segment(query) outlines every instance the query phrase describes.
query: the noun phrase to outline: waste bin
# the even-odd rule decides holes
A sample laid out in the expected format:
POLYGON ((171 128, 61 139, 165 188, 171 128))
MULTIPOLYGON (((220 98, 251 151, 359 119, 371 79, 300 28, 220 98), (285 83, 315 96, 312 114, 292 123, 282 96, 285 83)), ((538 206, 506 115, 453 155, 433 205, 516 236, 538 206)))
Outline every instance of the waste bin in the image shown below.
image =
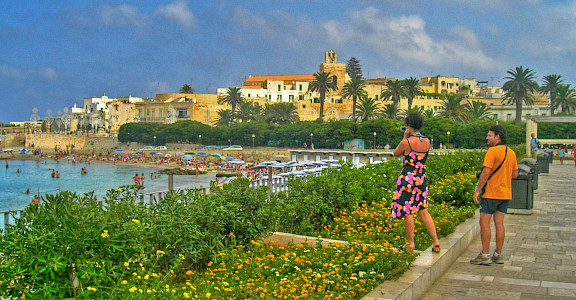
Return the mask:
POLYGON ((518 168, 518 177, 512 180, 512 198, 509 204, 509 208, 514 209, 522 209, 531 210, 533 207, 533 193, 532 182, 533 170, 528 166, 519 163, 518 168))
POLYGON ((553 150, 545 150, 543 151, 549 155, 549 164, 553 164, 552 163, 554 159, 554 154, 553 150))
POLYGON ((519 164, 525 165, 530 167, 533 174, 532 187, 535 190, 539 189, 538 188, 538 165, 536 160, 532 158, 525 158, 521 160, 520 160, 519 164))
POLYGON ((538 153, 537 156, 536 161, 537 159, 537 164, 538 174, 545 173, 549 173, 549 155, 546 153, 538 153))

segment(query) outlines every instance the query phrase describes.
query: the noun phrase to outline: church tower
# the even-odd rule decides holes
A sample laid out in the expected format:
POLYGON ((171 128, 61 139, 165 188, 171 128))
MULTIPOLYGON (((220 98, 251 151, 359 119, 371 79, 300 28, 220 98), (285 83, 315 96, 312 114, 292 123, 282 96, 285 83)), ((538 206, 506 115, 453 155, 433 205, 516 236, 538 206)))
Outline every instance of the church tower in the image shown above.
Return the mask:
POLYGON ((331 94, 338 94, 343 87, 346 81, 350 79, 346 71, 346 63, 337 63, 337 53, 334 51, 325 51, 325 60, 320 66, 320 72, 329 72, 335 81, 339 91, 331 92, 331 94))

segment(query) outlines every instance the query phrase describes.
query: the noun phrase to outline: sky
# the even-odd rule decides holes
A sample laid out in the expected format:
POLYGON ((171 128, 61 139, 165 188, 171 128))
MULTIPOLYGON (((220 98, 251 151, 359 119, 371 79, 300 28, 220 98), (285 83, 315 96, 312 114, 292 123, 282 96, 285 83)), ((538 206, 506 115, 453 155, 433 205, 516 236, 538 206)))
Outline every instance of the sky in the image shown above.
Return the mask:
POLYGON ((520 65, 535 70, 540 84, 544 75, 561 74, 565 82, 576 86, 576 0, 470 0, 464 1, 448 0, 426 1, 359 0, 253 1, 234 0, 186 1, 111 0, 97 1, 34 0, 20 1, 0 1, 0 122, 29 121, 35 107, 40 118, 45 118, 49 109, 53 117, 74 104, 81 106, 85 97, 99 97, 105 94, 111 98, 123 96, 152 97, 157 93, 177 92, 183 84, 190 84, 197 92, 214 94, 218 87, 240 86, 249 75, 272 75, 311 74, 318 72, 326 51, 337 51, 339 62, 345 63, 352 57, 358 58, 366 78, 391 77, 398 78, 434 76, 453 76, 488 81, 490 85, 504 84, 508 71, 520 65))

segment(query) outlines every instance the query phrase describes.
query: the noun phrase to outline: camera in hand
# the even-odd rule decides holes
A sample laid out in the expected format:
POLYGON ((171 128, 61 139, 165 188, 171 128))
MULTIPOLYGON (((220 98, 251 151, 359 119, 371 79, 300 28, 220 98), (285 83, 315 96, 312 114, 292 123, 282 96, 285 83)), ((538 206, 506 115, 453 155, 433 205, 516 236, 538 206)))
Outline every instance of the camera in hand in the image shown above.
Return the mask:
POLYGON ((401 132, 404 132, 408 129, 406 128, 408 127, 404 126, 400 128, 401 132))

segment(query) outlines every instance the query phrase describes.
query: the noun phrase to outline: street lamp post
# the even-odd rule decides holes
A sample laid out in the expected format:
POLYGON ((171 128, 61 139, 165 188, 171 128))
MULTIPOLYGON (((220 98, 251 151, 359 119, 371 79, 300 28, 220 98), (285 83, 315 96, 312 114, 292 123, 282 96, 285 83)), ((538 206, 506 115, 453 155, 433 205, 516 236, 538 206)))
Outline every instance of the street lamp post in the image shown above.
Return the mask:
POLYGON ((253 143, 252 144, 254 145, 252 145, 254 149, 255 145, 255 134, 252 134, 252 139, 253 143))
POLYGON ((202 135, 199 135, 199 143, 201 146, 201 141, 202 135))
POLYGON ((153 136, 154 142, 154 146, 156 146, 156 136, 153 136))
POLYGON ((376 149, 376 141, 375 143, 377 133, 375 132, 373 132, 373 138, 374 136, 373 143, 373 148, 376 149))
POLYGON ((313 146, 313 133, 310 133, 311 142, 310 143, 311 149, 315 148, 313 146))
POLYGON ((450 133, 451 135, 450 131, 447 131, 447 134, 448 142, 446 146, 447 149, 450 141, 450 133))

